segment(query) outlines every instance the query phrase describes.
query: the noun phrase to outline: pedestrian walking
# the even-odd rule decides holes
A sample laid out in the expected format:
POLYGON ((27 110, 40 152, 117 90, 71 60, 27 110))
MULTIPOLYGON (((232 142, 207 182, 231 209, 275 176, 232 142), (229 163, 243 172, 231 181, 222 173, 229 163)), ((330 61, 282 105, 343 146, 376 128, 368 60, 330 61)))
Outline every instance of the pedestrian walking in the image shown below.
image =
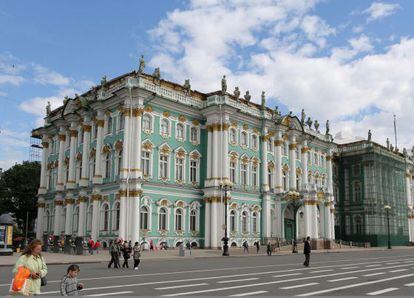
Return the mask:
POLYGON ((111 257, 110 261, 108 265, 108 269, 112 267, 112 264, 114 264, 114 268, 119 268, 119 253, 118 246, 115 239, 115 241, 111 241, 109 245, 109 252, 111 257))
POLYGON ((60 285, 60 292, 61 296, 79 296, 79 291, 83 289, 84 287, 83 283, 79 283, 77 278, 78 274, 80 271, 80 269, 78 265, 73 264, 68 267, 66 275, 62 278, 60 285))
POLYGON ((308 236, 305 241, 304 243, 304 247, 305 261, 303 265, 307 267, 309 266, 310 258, 311 248, 310 241, 310 237, 308 236))
POLYGON ((272 253, 271 244, 272 243, 268 242, 267 247, 267 255, 270 256, 271 256, 272 253))
POLYGON ((129 268, 128 259, 129 261, 131 251, 130 248, 130 246, 126 240, 122 248, 122 252, 124 260, 122 267, 123 268, 129 268))
POLYGON ((134 262, 134 270, 138 270, 138 267, 140 263, 141 251, 141 247, 138 242, 135 242, 134 247, 132 249, 133 258, 134 262))
POLYGON ((13 273, 15 274, 23 268, 29 269, 28 277, 26 282, 26 286, 22 291, 24 292, 16 291, 11 291, 16 294, 31 295, 39 295, 41 286, 46 284, 46 277, 48 270, 45 261, 41 255, 42 244, 41 240, 35 239, 30 242, 30 243, 25 249, 22 254, 17 261, 13 269, 13 273))
POLYGON ((257 254, 258 254, 260 249, 260 245, 259 241, 256 241, 255 244, 257 250, 257 254))
POLYGON ((243 245, 243 251, 244 253, 248 253, 248 245, 247 241, 244 241, 242 247, 243 245))

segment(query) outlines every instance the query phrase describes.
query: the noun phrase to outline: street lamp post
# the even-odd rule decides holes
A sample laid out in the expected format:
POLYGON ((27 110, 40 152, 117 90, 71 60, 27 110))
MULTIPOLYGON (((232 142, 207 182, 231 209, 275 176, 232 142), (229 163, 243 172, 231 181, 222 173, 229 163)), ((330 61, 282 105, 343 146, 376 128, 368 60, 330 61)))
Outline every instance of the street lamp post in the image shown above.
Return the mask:
POLYGON ((224 237, 222 238, 223 244, 223 251, 222 256, 229 256, 229 245, 228 247, 229 238, 227 232, 227 222, 228 218, 227 214, 228 202, 227 194, 228 192, 231 188, 231 182, 229 182, 225 181, 225 182, 220 184, 220 187, 223 191, 224 189, 224 210, 225 208, 224 217, 225 222, 224 225, 224 237))
POLYGON ((390 231, 389 216, 389 211, 391 208, 391 206, 389 205, 385 205, 384 208, 386 210, 387 218, 387 231, 388 245, 388 249, 391 249, 390 231))

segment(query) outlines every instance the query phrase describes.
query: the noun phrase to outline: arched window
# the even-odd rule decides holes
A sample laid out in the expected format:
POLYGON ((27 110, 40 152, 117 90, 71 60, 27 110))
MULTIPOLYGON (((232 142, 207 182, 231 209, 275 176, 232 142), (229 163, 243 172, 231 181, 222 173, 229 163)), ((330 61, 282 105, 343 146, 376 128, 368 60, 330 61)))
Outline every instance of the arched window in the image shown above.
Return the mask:
POLYGON ((92 205, 90 205, 87 211, 86 217, 87 225, 87 230, 90 231, 92 230, 92 205))
POLYGON ((230 215, 230 230, 231 232, 235 232, 236 230, 236 214, 234 210, 231 210, 230 215))
POLYGON ((242 214, 242 231, 243 233, 247 233, 247 227, 248 215, 246 211, 243 211, 242 214))
POLYGON ((72 224, 72 228, 73 232, 77 232, 78 230, 79 213, 79 208, 77 205, 74 209, 73 216, 72 224))
POLYGON ((102 222, 102 227, 101 227, 103 231, 108 231, 109 229, 109 208, 108 204, 104 204, 102 208, 101 214, 102 222))
POLYGON ((122 149, 118 151, 117 158, 117 176, 119 177, 121 176, 122 162, 122 156, 123 152, 122 149))
POLYGON ((160 156, 160 177, 164 179, 168 178, 169 177, 168 172, 168 161, 169 157, 167 155, 163 154, 161 155, 160 156))
POLYGON ((253 187, 257 187, 257 176, 258 178, 257 174, 258 166, 255 164, 253 164, 252 167, 252 183, 251 183, 253 187))
POLYGON ((247 146, 248 144, 248 138, 247 133, 243 131, 241 134, 241 145, 243 146, 247 146))
POLYGON ((233 143, 237 143, 237 134, 236 129, 232 128, 231 130, 230 128, 230 142, 233 143))
POLYGON ((167 210, 163 207, 164 208, 160 208, 159 213, 159 230, 166 230, 167 228, 167 210))
POLYGON ((143 127, 142 127, 144 131, 148 132, 152 131, 152 117, 148 114, 144 114, 143 117, 142 121, 143 127))
POLYGON ((252 145, 253 149, 257 149, 258 146, 257 137, 258 136, 254 135, 252 137, 252 145))
POLYGON ((182 227, 182 219, 183 213, 181 209, 177 209, 176 211, 175 218, 175 229, 176 231, 180 231, 183 230, 182 227))
POLYGON ((106 133, 108 134, 112 134, 112 125, 113 123, 112 118, 113 117, 109 116, 107 122, 107 129, 106 133))
POLYGON ((230 181, 234 184, 235 184, 236 168, 236 163, 234 161, 230 161, 230 181))
POLYGON ((197 211, 195 210, 191 210, 190 215, 190 231, 193 232, 197 230, 197 224, 196 226, 197 220, 197 211))
POLYGON ((246 186, 247 184, 247 164, 241 164, 241 185, 246 186))
POLYGON ((252 227, 253 233, 257 233, 258 231, 258 216, 256 212, 253 212, 252 217, 252 227))
POLYGON ((119 130, 123 130, 125 125, 125 119, 123 115, 121 114, 120 113, 119 120, 119 130))
POLYGON ((198 142, 198 129, 196 127, 192 127, 190 133, 190 138, 191 142, 198 142))
POLYGON ((184 159, 179 157, 176 158, 175 167, 175 179, 180 182, 183 182, 184 178, 184 159))
POLYGON ((196 184, 198 181, 198 160, 191 160, 190 163, 190 182, 194 184, 196 184))
POLYGON ((353 194, 354 192, 354 201, 356 201, 357 202, 361 200, 361 186, 360 181, 354 181, 353 194))
POLYGON ((143 205, 140 209, 140 229, 147 230, 148 230, 149 214, 149 212, 148 207, 144 206, 143 205))
POLYGON ((111 154, 109 153, 107 153, 105 159, 105 178, 111 178, 111 154))
POLYGON ((176 134, 177 139, 182 140, 184 140, 184 125, 182 123, 178 123, 177 126, 177 136, 176 134))
POLYGON ((120 214, 120 203, 118 202, 116 202, 114 206, 114 211, 113 209, 114 214, 113 219, 113 230, 115 230, 115 231, 119 230, 120 214))
POLYGON ((169 121, 166 119, 162 119, 161 124, 161 134, 164 135, 168 135, 169 133, 169 121))

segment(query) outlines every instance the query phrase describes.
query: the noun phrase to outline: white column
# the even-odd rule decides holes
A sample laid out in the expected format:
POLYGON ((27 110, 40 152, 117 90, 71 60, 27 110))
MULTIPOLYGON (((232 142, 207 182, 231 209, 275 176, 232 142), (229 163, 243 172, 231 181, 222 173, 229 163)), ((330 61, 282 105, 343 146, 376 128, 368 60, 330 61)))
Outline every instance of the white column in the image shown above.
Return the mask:
POLYGON ((295 150, 297 145, 295 136, 291 136, 289 147, 289 166, 290 170, 289 175, 289 189, 291 190, 295 190, 296 188, 296 152, 295 150))
POLYGON ((132 214, 131 239, 132 243, 139 242, 139 236, 140 228, 139 230, 140 218, 140 214, 139 210, 140 206, 140 197, 137 193, 134 197, 131 197, 132 209, 132 214))
POLYGON ((40 194, 44 194, 46 193, 47 179, 46 175, 47 173, 47 162, 49 155, 49 139, 47 136, 43 136, 42 141, 43 150, 42 153, 41 170, 40 183, 38 193, 40 194))
POLYGON ((282 147, 284 143, 282 139, 281 138, 281 134, 280 132, 276 133, 278 134, 277 138, 274 143, 274 148, 275 160, 276 166, 275 164, 276 174, 276 181, 275 185, 276 193, 281 193, 283 190, 283 184, 282 180, 283 176, 282 171, 282 147))
POLYGON ((65 143, 66 137, 65 133, 65 129, 62 127, 60 127, 59 138, 59 148, 58 163, 57 184, 56 190, 61 191, 64 189, 64 161, 65 143))
POLYGON ((270 199, 270 195, 269 193, 265 193, 264 195, 263 193, 262 206, 262 211, 263 217, 262 215, 263 224, 263 228, 262 233, 265 238, 267 238, 271 237, 271 212, 270 199))
POLYGON ((213 151, 212 153, 212 133, 211 126, 209 125, 207 125, 208 140, 207 147, 207 172, 206 179, 207 179, 211 178, 212 174, 212 167, 211 163, 213 151))
POLYGON ((96 194, 92 195, 93 206, 92 209, 92 222, 91 237, 93 241, 94 241, 98 240, 99 234, 99 228, 100 206, 101 195, 97 194, 96 194))
POLYGON ((36 234, 36 238, 42 240, 44 231, 44 213, 45 203, 43 198, 39 197, 37 205, 38 210, 37 211, 37 217, 36 234))
POLYGON ((307 142, 305 139, 303 142, 303 146, 301 150, 302 158, 302 163, 301 161, 302 169, 302 185, 303 189, 307 189, 308 181, 308 153, 309 149, 307 146, 307 142))
POLYGON ((204 238, 205 240, 204 248, 209 248, 211 245, 211 240, 210 242, 211 237, 210 232, 210 224, 211 226, 210 219, 210 209, 211 205, 207 197, 204 199, 205 205, 205 234, 204 238))
POLYGON ((218 238, 218 228, 217 226, 218 222, 218 218, 217 201, 217 197, 213 197, 211 203, 211 215, 210 230, 211 240, 210 245, 211 243, 211 248, 215 248, 219 247, 217 240, 218 238))
POLYGON ((96 149, 95 164, 95 175, 93 178, 93 183, 96 184, 102 184, 103 179, 102 176, 102 158, 103 136, 103 132, 104 134, 103 128, 104 126, 103 111, 98 111, 98 117, 97 115, 96 125, 98 126, 97 133, 96 149))
POLYGON ((85 204, 87 200, 87 197, 85 196, 80 196, 79 199, 79 214, 78 231, 78 235, 79 237, 83 237, 85 236, 86 224, 86 206, 85 204))
POLYGON ((265 126, 265 128, 263 128, 261 140, 262 142, 262 168, 261 166, 262 172, 262 188, 264 192, 268 192, 269 190, 268 171, 267 152, 267 140, 268 142, 269 138, 267 135, 268 130, 265 126))
POLYGON ((275 236, 279 238, 284 238, 283 231, 282 226, 283 228, 284 223, 282 219, 282 211, 281 202, 280 200, 276 200, 275 203, 275 214, 276 218, 275 227, 275 236))
POLYGON ((223 177, 228 179, 229 181, 230 177, 229 166, 228 147, 228 130, 229 126, 227 123, 223 123, 223 128, 221 132, 223 134, 223 138, 222 151, 223 149, 222 156, 223 159, 221 167, 223 168, 223 177))
POLYGON ((74 122, 71 123, 70 134, 70 144, 69 165, 69 171, 67 184, 67 188, 69 189, 73 189, 76 187, 75 170, 75 158, 77 143, 77 138, 78 132, 76 128, 77 124, 74 122))
POLYGON ((333 181, 332 164, 332 155, 327 155, 326 158, 327 179, 327 183, 328 191, 329 195, 333 195, 333 181))
POLYGON ((317 239, 318 237, 318 227, 317 212, 317 208, 316 201, 305 201, 304 210, 305 230, 306 237, 308 236, 312 239, 317 239))
POLYGON ((406 188, 407 200, 407 204, 408 208, 412 208, 413 206, 412 198, 411 187, 411 174, 407 169, 406 176, 406 188))
POLYGON ((65 199, 66 210, 65 223, 65 235, 71 235, 72 233, 72 225, 73 213, 73 209, 74 199, 71 197, 65 199))
POLYGON ((56 198, 55 201, 55 205, 54 224, 53 235, 56 236, 60 236, 61 230, 60 222, 61 222, 62 213, 62 209, 63 201, 60 199, 56 198))
POLYGON ((219 175, 218 171, 219 163, 218 148, 219 150, 218 143, 218 126, 219 125, 215 124, 213 126, 213 144, 212 142, 213 149, 212 147, 213 151, 212 162, 213 160, 212 167, 212 177, 215 181, 217 179, 219 175))
POLYGON ((83 128, 83 140, 82 161, 82 167, 81 178, 78 184, 82 187, 87 187, 89 183, 89 152, 90 142, 91 126, 88 121, 82 126, 83 128))

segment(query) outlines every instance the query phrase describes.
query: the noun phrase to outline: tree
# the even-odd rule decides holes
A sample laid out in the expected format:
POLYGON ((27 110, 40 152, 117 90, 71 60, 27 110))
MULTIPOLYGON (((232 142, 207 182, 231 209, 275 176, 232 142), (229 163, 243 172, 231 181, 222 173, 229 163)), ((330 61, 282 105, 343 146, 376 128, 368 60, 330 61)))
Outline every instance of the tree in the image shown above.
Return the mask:
POLYGON ((37 200, 37 193, 40 181, 40 169, 41 167, 39 162, 30 162, 26 161, 21 164, 17 164, 3 173, 2 177, 0 177, 0 214, 7 213, 14 213, 20 229, 24 230, 25 226, 27 212, 29 212, 29 217, 28 226, 30 232, 34 227, 34 221, 37 215, 37 210, 36 206, 37 200))

